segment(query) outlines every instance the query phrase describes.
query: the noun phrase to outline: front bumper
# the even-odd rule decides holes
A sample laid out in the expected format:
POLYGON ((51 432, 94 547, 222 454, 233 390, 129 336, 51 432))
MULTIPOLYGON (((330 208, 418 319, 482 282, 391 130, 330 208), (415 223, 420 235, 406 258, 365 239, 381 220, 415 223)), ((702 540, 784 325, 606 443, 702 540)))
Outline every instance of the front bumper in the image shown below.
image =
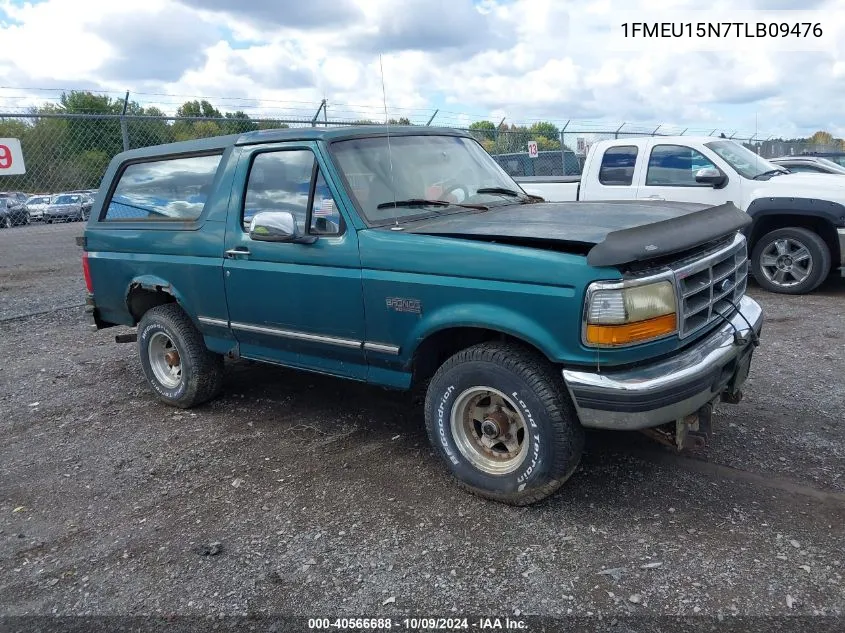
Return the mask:
POLYGON ((622 430, 633 430, 658 426, 691 415, 726 391, 736 393, 746 379, 754 346, 749 330, 749 322, 758 336, 764 323, 762 309, 758 303, 746 295, 739 303, 740 310, 718 329, 691 347, 670 358, 655 363, 622 370, 598 372, 563 369, 563 376, 572 397, 582 425, 587 427, 622 430))

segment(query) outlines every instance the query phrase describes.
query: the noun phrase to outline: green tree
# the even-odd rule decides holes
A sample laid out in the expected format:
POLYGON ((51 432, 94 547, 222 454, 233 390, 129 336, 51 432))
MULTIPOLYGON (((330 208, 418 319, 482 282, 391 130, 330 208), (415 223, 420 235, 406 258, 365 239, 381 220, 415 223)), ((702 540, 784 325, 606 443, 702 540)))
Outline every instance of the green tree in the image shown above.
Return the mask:
POLYGON ((537 141, 538 149, 539 151, 543 151, 560 150, 561 146, 559 139, 554 138, 550 138, 543 136, 535 136, 533 140, 537 141))
POLYGON ((491 141, 495 140, 496 136, 496 125, 490 121, 485 120, 471 123, 468 130, 475 132, 474 137, 480 140, 484 140, 485 139, 491 141))
POLYGON ((551 140, 557 139, 559 142, 560 133, 559 128, 552 123, 548 122, 536 122, 529 127, 529 132, 533 135, 551 140))
POLYGON ((224 134, 241 134, 253 131, 259 129, 258 124, 252 121, 248 115, 241 111, 237 111, 233 113, 229 112, 225 113, 226 122, 222 123, 221 129, 224 134))
POLYGON ((217 118, 223 118, 221 112, 206 100, 199 101, 195 100, 186 102, 178 108, 176 113, 177 117, 194 117, 217 118))

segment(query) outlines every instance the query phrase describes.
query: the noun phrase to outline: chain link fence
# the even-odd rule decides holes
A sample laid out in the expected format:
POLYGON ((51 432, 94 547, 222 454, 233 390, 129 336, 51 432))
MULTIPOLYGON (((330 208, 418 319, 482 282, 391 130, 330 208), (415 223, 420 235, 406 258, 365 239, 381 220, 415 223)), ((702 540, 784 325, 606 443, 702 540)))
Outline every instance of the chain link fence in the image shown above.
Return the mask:
MULTIPOLYGON (((221 118, 44 113, 40 114, 0 114, 0 137, 21 138, 27 173, 19 176, 4 176, 0 183, 0 190, 28 196, 51 196, 71 193, 89 196, 95 192, 112 157, 123 150, 171 142, 271 128, 356 125, 376 122, 371 121, 296 119, 261 119, 226 116, 221 118)), ((625 124, 613 127, 570 122, 559 128, 548 122, 528 127, 488 124, 471 126, 468 130, 511 176, 578 176, 581 172, 585 156, 591 144, 600 140, 663 135, 700 135, 720 137, 720 130, 688 130, 660 126, 656 128, 625 124)), ((838 151, 845 156, 840 145, 808 145, 802 142, 738 137, 733 134, 724 134, 767 158, 811 152, 821 153, 838 151)))

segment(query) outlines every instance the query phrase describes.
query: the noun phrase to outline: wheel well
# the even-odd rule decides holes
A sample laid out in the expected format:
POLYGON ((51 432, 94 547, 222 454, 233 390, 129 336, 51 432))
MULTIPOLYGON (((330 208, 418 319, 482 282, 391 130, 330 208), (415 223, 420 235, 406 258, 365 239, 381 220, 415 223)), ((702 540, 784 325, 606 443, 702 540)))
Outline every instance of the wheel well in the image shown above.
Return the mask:
POLYGON ((494 330, 470 327, 456 327, 438 331, 425 338, 416 349, 412 361, 413 384, 418 385, 426 382, 449 357, 462 350, 480 343, 492 341, 510 342, 530 349, 541 354, 546 358, 544 354, 534 346, 516 337, 494 330))
POLYGON ((131 286, 127 298, 127 306, 136 325, 139 322, 145 313, 152 308, 164 304, 176 302, 175 297, 162 286, 147 287, 136 283, 131 286))
POLYGON ((840 258, 838 238, 835 229, 829 222, 822 218, 812 216, 789 214, 780 214, 763 216, 755 222, 749 239, 749 251, 753 249, 757 241, 765 234, 776 229, 792 227, 800 227, 813 231, 822 238, 830 250, 832 262, 839 262, 840 258))

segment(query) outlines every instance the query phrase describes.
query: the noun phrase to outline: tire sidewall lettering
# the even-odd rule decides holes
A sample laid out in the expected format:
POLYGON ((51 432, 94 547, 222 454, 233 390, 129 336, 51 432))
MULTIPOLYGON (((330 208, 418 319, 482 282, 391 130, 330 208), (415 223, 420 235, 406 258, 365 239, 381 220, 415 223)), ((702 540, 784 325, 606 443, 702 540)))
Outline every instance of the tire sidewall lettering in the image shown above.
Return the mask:
POLYGON ((485 383, 503 392, 518 406, 523 416, 528 432, 528 453, 518 469, 506 475, 490 475, 475 468, 461 453, 452 435, 451 424, 452 409, 458 395, 466 389, 477 385, 471 381, 459 380, 450 381, 438 389, 433 413, 437 440, 448 461, 458 470, 466 472, 466 478, 471 480, 476 486, 488 488, 491 484, 503 490, 515 492, 534 487, 544 476, 549 457, 546 453, 546 442, 544 437, 543 422, 538 420, 534 412, 538 407, 528 404, 537 397, 523 391, 513 389, 513 384, 507 385, 492 377, 485 383))

